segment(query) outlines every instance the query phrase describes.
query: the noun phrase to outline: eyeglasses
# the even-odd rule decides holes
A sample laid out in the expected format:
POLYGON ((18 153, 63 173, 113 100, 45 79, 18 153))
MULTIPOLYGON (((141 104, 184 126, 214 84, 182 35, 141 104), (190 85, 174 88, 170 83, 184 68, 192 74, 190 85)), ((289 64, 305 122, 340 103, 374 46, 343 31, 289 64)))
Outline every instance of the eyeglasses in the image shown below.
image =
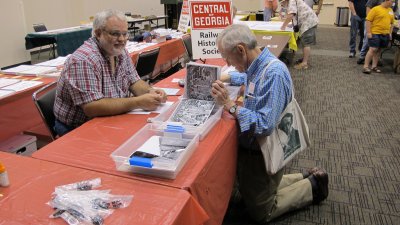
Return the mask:
POLYGON ((131 35, 127 32, 112 31, 108 31, 104 29, 103 31, 104 31, 111 36, 116 39, 117 39, 121 36, 126 39, 130 37, 128 36, 131 35))

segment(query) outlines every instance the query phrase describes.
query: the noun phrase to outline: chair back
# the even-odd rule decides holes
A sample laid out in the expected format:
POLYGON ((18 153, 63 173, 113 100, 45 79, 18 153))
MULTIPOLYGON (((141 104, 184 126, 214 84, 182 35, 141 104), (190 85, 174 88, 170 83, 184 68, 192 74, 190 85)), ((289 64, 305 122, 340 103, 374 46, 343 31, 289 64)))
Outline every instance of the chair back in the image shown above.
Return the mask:
POLYGON ((186 35, 182 37, 183 42, 186 50, 186 52, 191 62, 192 60, 193 62, 193 58, 192 43, 191 37, 190 35, 186 35))
POLYGON ((55 82, 50 83, 34 92, 32 96, 34 102, 42 118, 42 119, 50 133, 53 140, 55 140, 57 135, 53 128, 55 124, 55 117, 53 111, 55 99, 56 91, 56 87, 57 81, 53 81, 55 82))
POLYGON ((136 65, 136 69, 139 75, 142 80, 149 80, 152 73, 153 73, 157 60, 159 54, 160 48, 156 48, 154 49, 142 52, 139 54, 138 59, 136 65))
POLYGON ((33 24, 33 28, 35 32, 38 32, 47 31, 47 30, 46 26, 42 23, 37 23, 39 24, 33 24))

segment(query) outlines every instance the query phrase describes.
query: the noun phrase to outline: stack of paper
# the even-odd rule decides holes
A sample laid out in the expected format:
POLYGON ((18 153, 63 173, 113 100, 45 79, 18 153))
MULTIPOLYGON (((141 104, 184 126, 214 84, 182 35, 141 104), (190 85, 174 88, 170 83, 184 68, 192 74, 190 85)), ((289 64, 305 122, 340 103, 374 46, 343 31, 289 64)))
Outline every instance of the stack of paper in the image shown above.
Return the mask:
POLYGON ((57 71, 57 68, 56 67, 46 66, 26 65, 22 65, 8 69, 0 71, 5 74, 20 75, 30 76, 34 76, 44 74, 53 72, 57 71))
POLYGON ((158 44, 156 43, 149 43, 141 42, 143 43, 132 42, 128 42, 126 46, 127 51, 130 53, 131 53, 142 50, 142 49, 158 44))
POLYGON ((0 78, 0 98, 3 98, 7 96, 12 94, 12 93, 20 91, 31 88, 35 86, 37 86, 43 83, 44 82, 36 81, 27 81, 16 79, 14 79, 0 78))
POLYGON ((44 82, 38 81, 25 81, 21 80, 21 81, 11 85, 9 85, 5 87, 1 88, 1 90, 10 91, 16 91, 14 92, 20 91, 34 87, 39 85, 43 83, 44 82))
POLYGON ((54 59, 43 62, 36 64, 34 65, 39 66, 56 67, 58 67, 63 66, 65 62, 70 55, 66 55, 68 56, 60 56, 54 59))
POLYGON ((16 79, 0 78, 0 88, 2 88, 16 83, 21 81, 22 80, 16 79))

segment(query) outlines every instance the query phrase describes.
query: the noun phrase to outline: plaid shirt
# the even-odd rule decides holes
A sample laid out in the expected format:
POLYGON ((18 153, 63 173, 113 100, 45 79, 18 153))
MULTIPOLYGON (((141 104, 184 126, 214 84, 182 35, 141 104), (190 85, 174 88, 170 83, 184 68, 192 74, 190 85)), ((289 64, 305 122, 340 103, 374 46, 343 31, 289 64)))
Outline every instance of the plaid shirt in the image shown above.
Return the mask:
POLYGON ((140 79, 126 50, 116 58, 116 63, 115 74, 112 74, 110 61, 103 55, 98 42, 93 36, 88 40, 77 50, 69 57, 65 65, 58 83, 54 109, 55 118, 67 125, 74 127, 79 126, 90 119, 83 112, 81 105, 104 98, 124 98, 130 95, 129 87, 140 79))
POLYGON ((280 61, 274 62, 268 68, 265 73, 263 73, 265 68, 271 60, 276 59, 276 58, 266 47, 255 61, 254 60, 246 72, 247 76, 247 82, 245 96, 244 107, 240 107, 237 116, 241 132, 239 141, 244 146, 252 146, 255 142, 255 135, 269 135, 273 130, 275 128, 281 114, 290 102, 292 93, 292 82, 289 71, 284 63, 280 61), (255 85, 253 94, 249 93, 249 86, 250 82, 254 83, 255 85))

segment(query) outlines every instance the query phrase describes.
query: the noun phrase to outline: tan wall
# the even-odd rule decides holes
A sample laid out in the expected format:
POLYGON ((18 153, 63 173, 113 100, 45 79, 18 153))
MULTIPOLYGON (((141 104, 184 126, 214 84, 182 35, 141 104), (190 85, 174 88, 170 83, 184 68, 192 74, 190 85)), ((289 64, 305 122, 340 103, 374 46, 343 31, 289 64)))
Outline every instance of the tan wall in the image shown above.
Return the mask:
POLYGON ((88 21, 90 16, 94 16, 96 12, 111 8, 120 10, 124 12, 131 12, 134 14, 140 14, 144 16, 151 15, 164 15, 164 8, 159 0, 115 0, 111 1, 107 0, 19 0, 0 0, 0 29, 2 32, 0 44, 1 53, 0 56, 0 68, 30 60, 29 52, 25 48, 25 42, 24 38, 26 34, 33 31, 32 24, 41 22, 45 24, 48 29, 53 29, 62 28, 80 25, 80 21, 88 21))
MULTIPOLYGON (((336 16, 337 7, 348 7, 348 1, 346 0, 324 0, 324 4, 325 3, 322 7, 322 9, 321 13, 319 17, 320 21, 320 24, 334 24, 336 17, 336 16)), ((249 11, 255 11, 262 10, 264 0, 233 0, 233 4, 237 6, 238 10, 249 11)))
POLYGON ((329 24, 333 25, 336 19, 336 15, 337 7, 348 7, 348 1, 346 0, 324 0, 324 3, 327 3, 322 6, 322 10, 319 16, 320 22, 320 24, 329 24))
POLYGON ((25 26, 24 13, 23 7, 20 1, 16 1, 0 0, 0 9, 2 9, 0 15, 0 28, 1 32, 0 43, 0 67, 2 67, 29 60, 29 55, 25 49, 25 45, 24 38, 26 34, 25 26), (7 7, 7 10, 4 10, 4 7, 7 7))
MULTIPOLYGON (((48 29, 54 29, 75 26, 79 25, 81 21, 88 21, 90 16, 92 16, 97 12, 105 9, 112 8, 135 14, 148 15, 161 15, 164 13, 163 6, 159 0, 115 0, 111 1, 105 0, 11 0, 0 0, 0 29, 2 32, 0 46, 1 51, 0 58, 0 68, 30 60, 29 52, 25 50, 25 43, 24 38, 26 34, 33 31, 32 24, 41 22, 45 23, 48 29)), ((348 6, 348 0, 324 0, 331 5, 324 5, 320 17, 320 24, 334 24, 336 16, 336 8, 340 6, 348 6)), ((233 4, 235 4, 239 10, 249 10, 256 11, 262 9, 264 0, 233 0, 233 4)))
POLYGON ((232 0, 233 4, 236 6, 238 10, 245 11, 257 11, 262 9, 263 3, 264 0, 232 0))

